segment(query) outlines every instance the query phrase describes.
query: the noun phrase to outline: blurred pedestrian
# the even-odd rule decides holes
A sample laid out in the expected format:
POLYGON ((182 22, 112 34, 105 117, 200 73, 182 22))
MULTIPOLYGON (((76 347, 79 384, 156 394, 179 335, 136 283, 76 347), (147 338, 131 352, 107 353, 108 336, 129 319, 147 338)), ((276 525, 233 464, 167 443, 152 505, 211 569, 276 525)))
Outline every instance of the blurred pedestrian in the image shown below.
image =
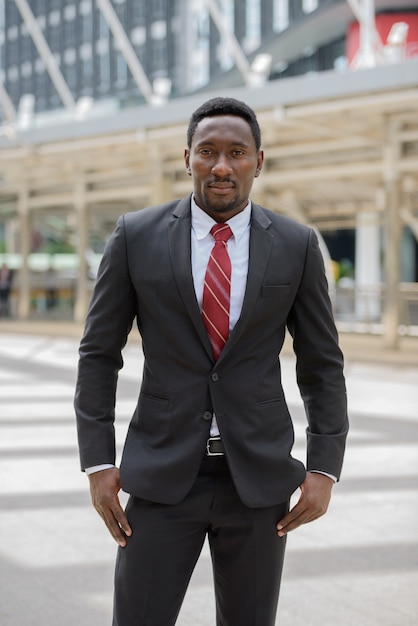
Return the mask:
POLYGON ((51 266, 46 270, 45 277, 46 306, 48 312, 54 309, 57 303, 57 286, 58 278, 57 271, 51 266))
POLYGON ((10 294, 13 276, 13 271, 8 267, 6 263, 3 263, 0 269, 0 316, 6 317, 10 317, 10 306, 9 302, 10 298, 10 294))

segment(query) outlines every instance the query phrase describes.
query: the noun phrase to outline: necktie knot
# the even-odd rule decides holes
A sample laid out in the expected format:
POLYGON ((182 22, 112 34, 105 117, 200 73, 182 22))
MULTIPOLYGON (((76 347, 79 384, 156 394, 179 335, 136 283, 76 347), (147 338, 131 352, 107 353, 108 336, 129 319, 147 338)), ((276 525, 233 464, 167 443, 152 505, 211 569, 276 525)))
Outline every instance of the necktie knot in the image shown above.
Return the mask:
POLYGON ((225 243, 229 240, 233 233, 229 225, 221 223, 223 224, 216 224, 212 227, 210 232, 214 238, 216 242, 221 241, 225 243))

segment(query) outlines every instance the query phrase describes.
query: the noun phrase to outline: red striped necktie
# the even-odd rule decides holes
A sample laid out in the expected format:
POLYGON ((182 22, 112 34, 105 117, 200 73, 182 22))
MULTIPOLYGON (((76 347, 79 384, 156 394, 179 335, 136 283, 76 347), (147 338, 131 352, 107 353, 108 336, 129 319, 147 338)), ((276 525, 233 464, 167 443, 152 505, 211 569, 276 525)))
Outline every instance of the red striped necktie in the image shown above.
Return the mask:
POLYGON ((210 231, 215 241, 208 263, 204 283, 202 310, 202 316, 212 347, 215 359, 218 358, 228 338, 229 331, 230 294, 231 272, 231 264, 227 249, 227 242, 233 234, 228 224, 215 224, 210 231))

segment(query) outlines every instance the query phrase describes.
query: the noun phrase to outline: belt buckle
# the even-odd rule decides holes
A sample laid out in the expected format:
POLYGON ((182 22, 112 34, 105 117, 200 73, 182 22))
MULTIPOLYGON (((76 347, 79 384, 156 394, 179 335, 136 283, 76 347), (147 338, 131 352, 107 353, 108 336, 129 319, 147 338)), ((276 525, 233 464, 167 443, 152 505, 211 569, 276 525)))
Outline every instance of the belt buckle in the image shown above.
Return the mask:
POLYGON ((211 443, 217 441, 221 441, 221 437, 219 436, 212 436, 214 437, 209 437, 206 444, 206 455, 209 456, 224 456, 224 452, 212 452, 211 449, 211 443))

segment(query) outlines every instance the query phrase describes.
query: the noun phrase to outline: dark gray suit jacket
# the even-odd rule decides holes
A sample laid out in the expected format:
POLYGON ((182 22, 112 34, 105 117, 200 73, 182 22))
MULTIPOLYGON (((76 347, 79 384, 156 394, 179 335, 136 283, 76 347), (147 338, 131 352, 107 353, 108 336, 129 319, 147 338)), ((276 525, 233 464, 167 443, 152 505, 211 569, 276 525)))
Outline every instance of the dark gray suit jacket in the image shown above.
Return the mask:
POLYGON ((140 497, 168 504, 181 501, 189 491, 199 470, 214 411, 218 422, 234 482, 242 501, 253 508, 284 502, 305 478, 305 466, 290 455, 295 435, 282 388, 279 356, 287 327, 292 335, 297 359, 297 379, 307 414, 307 467, 340 476, 348 425, 342 355, 339 349, 327 289, 323 262, 313 230, 254 204, 252 208, 248 278, 242 312, 219 359, 215 364, 195 295, 191 270, 190 197, 122 216, 106 247, 82 338, 75 403, 82 468, 115 461, 114 406, 118 372, 123 363, 121 352, 135 318, 142 338, 145 362, 139 399, 129 427, 120 468, 123 490, 140 497))

